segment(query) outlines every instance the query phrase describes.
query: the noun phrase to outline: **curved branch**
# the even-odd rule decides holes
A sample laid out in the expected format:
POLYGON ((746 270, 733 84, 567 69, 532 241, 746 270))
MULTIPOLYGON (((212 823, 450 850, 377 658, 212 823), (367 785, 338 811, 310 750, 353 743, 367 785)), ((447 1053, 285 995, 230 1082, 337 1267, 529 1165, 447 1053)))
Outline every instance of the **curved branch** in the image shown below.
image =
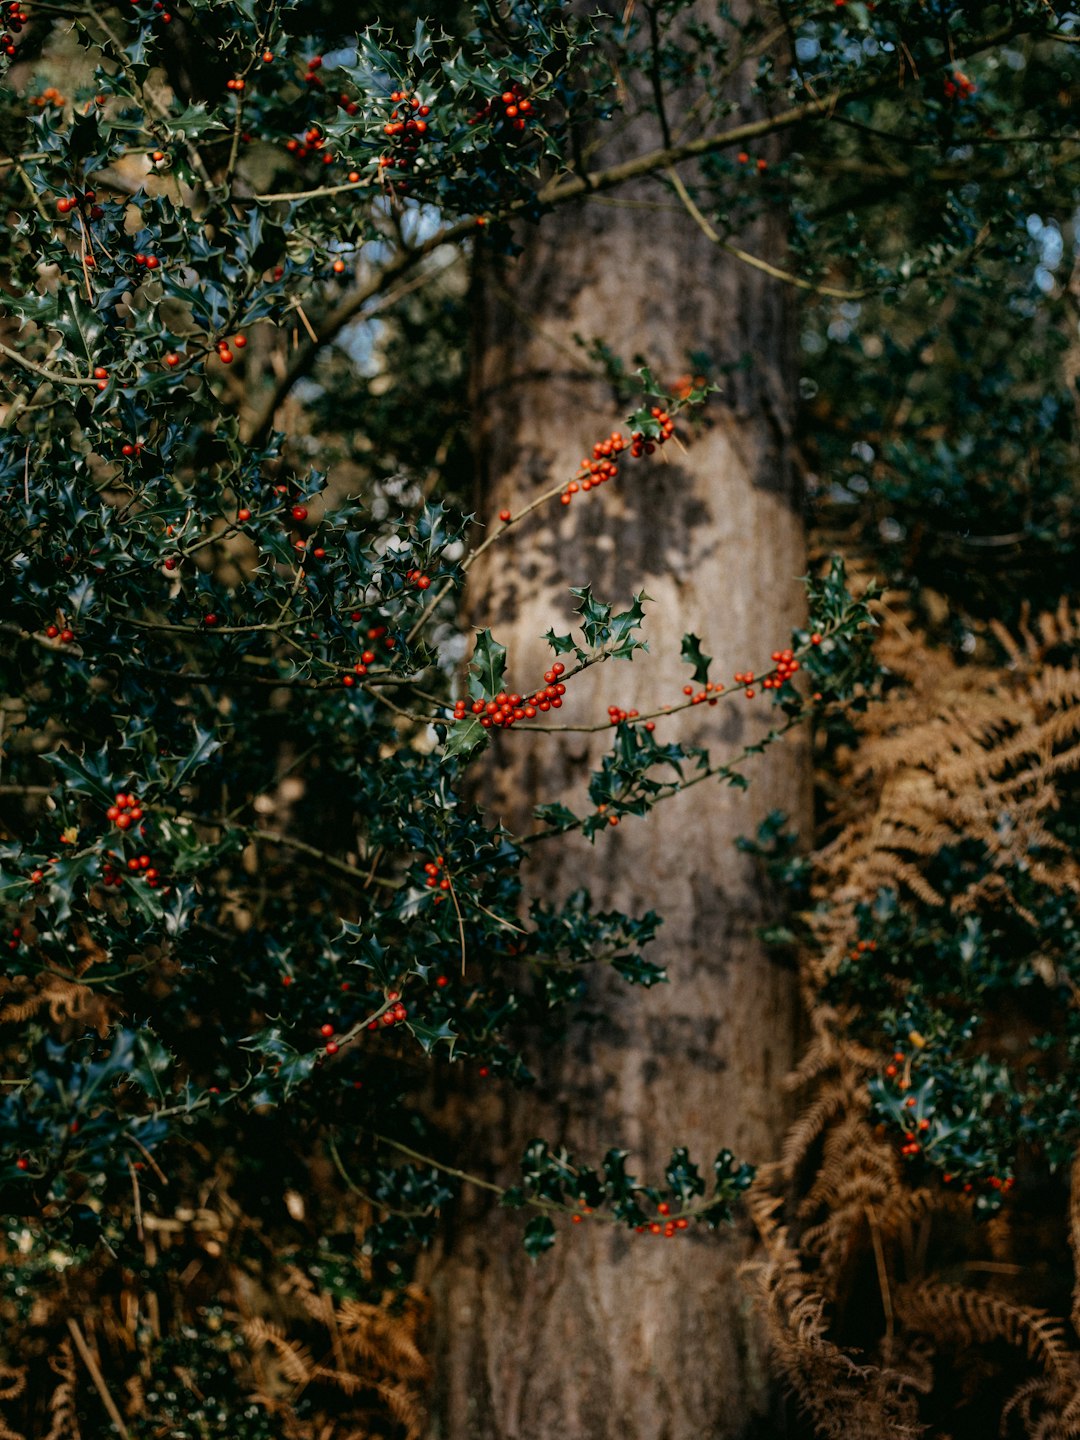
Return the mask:
MULTIPOLYGON (((505 221, 536 205, 548 209, 615 188, 699 158, 754 141, 816 119, 830 119, 842 105, 887 89, 893 77, 879 76, 862 84, 801 103, 783 112, 729 128, 723 131, 653 150, 603 170, 554 179, 536 193, 510 203, 496 218, 505 221)), ((325 320, 315 341, 310 339, 297 349, 286 371, 263 406, 252 417, 244 431, 248 444, 263 441, 272 426, 274 413, 299 379, 309 372, 321 348, 332 341, 348 323, 360 313, 366 303, 385 292, 393 281, 408 273, 440 246, 462 240, 487 219, 476 215, 450 223, 413 248, 398 254, 376 277, 346 297, 325 320)), ((998 30, 955 48, 954 59, 992 48, 1031 28, 1016 20, 998 30)))

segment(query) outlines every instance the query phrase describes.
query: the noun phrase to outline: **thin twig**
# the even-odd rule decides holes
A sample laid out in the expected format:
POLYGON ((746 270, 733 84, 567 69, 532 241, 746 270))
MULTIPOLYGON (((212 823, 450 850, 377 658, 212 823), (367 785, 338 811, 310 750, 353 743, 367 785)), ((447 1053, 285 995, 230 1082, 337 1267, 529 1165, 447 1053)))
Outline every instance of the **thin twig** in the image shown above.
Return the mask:
POLYGON ((92 1379, 110 1419, 123 1440, 130 1440, 130 1434, 111 1394, 108 1389, 105 1379, 87 1343, 77 1320, 71 1316, 67 1316, 67 1325, 81 1357, 92 1379))
POLYGON ((869 1224, 878 1278, 885 1318, 885 1333, 882 1344, 882 1356, 886 1364, 890 1363, 894 1338, 894 1313, 888 1274, 883 1249, 878 1221, 872 1206, 866 1204, 865 1209, 869 1224))
POLYGON ((844 300, 857 300, 865 298, 871 292, 865 289, 849 290, 815 283, 776 266, 751 254, 721 237, 698 207, 676 171, 668 169, 667 176, 686 210, 702 232, 712 243, 749 266, 794 287, 824 296, 844 300))

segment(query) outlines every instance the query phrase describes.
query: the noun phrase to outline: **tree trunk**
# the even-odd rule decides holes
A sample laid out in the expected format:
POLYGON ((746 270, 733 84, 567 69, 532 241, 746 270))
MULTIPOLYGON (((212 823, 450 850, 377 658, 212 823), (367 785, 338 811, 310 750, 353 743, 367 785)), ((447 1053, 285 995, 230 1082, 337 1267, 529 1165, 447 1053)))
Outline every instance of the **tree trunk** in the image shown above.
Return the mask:
MULTIPOLYGON (((691 672, 679 656, 682 633, 695 630, 716 660, 714 676, 761 667, 802 616, 803 528, 789 433, 795 393, 790 292, 722 253, 682 213, 592 201, 545 218, 516 263, 487 266, 478 285, 477 419, 483 488, 477 508, 488 519, 574 472, 594 440, 623 425, 623 412, 574 339, 601 338, 629 364, 640 354, 664 381, 690 372, 692 351, 708 354, 718 375, 733 367, 685 452, 624 463, 618 481, 529 517, 475 567, 471 612, 509 648, 509 680, 520 690, 534 686, 553 658, 540 638, 550 625, 566 630, 572 608, 566 587, 591 583, 599 599, 623 605, 644 588, 650 655, 599 667, 571 683, 559 721, 603 722, 608 704, 645 709, 680 701, 691 672)), ((467 1105, 466 1164, 507 1181, 526 1141, 539 1134, 593 1164, 611 1144, 631 1149, 630 1171, 658 1179, 673 1144, 686 1144, 705 1167, 724 1144, 752 1162, 773 1157, 787 1116, 781 1081, 793 1061, 798 1017, 794 977, 754 936, 767 911, 757 875, 733 843, 777 807, 804 823, 810 796, 803 743, 797 737, 752 762, 747 794, 707 782, 596 838, 543 843, 531 863, 531 893, 553 895, 586 884, 599 907, 660 911, 665 921, 649 956, 667 965, 671 982, 645 993, 607 975, 596 984, 603 1021, 573 1025, 566 1046, 542 1060, 536 1093, 503 1096, 494 1082, 478 1081, 467 1105)), ((428 1276, 435 1302, 433 1434, 444 1440, 672 1440, 781 1434, 749 1283, 737 1273, 752 1251, 748 1233, 689 1229, 670 1240, 589 1222, 561 1229, 556 1248, 534 1266, 520 1247, 521 1216, 488 1209, 483 1195, 469 1190, 428 1276)), ((558 799, 587 810, 581 788, 609 736, 501 736, 481 761, 483 797, 495 817, 528 834, 532 805, 558 799)), ((686 737, 723 756, 763 729, 769 702, 739 698, 658 721, 657 739, 686 737)), ((743 242, 766 256, 782 252, 783 223, 760 220, 743 242)), ((619 200, 674 202, 655 186, 619 193, 619 200)), ((626 144, 656 142, 638 123, 626 144)))

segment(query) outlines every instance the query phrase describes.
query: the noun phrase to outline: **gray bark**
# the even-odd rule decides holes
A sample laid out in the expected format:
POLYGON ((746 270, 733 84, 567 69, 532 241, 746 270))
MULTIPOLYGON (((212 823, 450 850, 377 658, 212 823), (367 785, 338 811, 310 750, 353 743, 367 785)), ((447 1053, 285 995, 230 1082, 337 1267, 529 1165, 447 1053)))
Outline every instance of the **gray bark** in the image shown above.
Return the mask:
MULTIPOLYGON (((803 615, 804 539, 789 432, 795 392, 790 292, 714 247, 655 183, 618 198, 662 203, 664 210, 592 202, 545 218, 516 263, 487 267, 479 287, 476 405, 481 473, 480 513, 490 519, 574 471, 593 440, 624 426, 608 386, 594 379, 573 336, 602 337, 620 357, 645 356, 659 378, 688 373, 690 351, 706 351, 719 366, 749 358, 749 368, 731 373, 703 428, 684 432, 688 453, 624 463, 618 481, 537 513, 492 550, 473 575, 471 613, 508 646, 514 688, 534 687, 553 658, 540 638, 549 625, 565 630, 572 608, 566 587, 591 582, 599 598, 621 603, 645 588, 650 655, 598 667, 572 682, 559 720, 602 722, 608 704, 645 709, 680 700, 690 672, 678 656, 683 632, 698 632, 720 678, 761 665, 803 615)), ((606 976, 596 986, 603 1022, 575 1025, 564 1048, 543 1058, 536 1094, 511 1096, 480 1080, 466 1103, 465 1163, 508 1184, 524 1143, 540 1134, 594 1164, 610 1144, 632 1150, 631 1171, 658 1177, 675 1142, 707 1164, 723 1144, 754 1162, 773 1157, 788 1114, 781 1082, 793 1059, 798 1019, 794 975, 754 938, 766 915, 757 875, 732 843, 776 807, 805 822, 809 797, 803 739, 794 738, 752 763, 747 794, 707 782, 588 843, 544 842, 530 864, 531 893, 562 894, 585 883, 600 907, 659 911, 666 919, 650 956, 668 965, 670 984, 645 992, 606 976)), ((669 1240, 590 1223, 564 1227, 555 1250, 534 1266, 520 1249, 521 1216, 490 1210, 482 1194, 467 1190, 442 1252, 431 1264, 436 1382, 432 1434, 448 1440, 692 1440, 781 1433, 749 1283, 737 1272, 753 1250, 747 1233, 691 1231, 669 1240)), ((584 809, 583 785, 608 737, 501 736, 481 761, 483 799, 495 816, 528 834, 532 805, 557 798, 584 809)), ((750 739, 769 707, 740 698, 659 722, 657 737, 692 737, 720 755, 750 739)), ((747 247, 774 258, 783 251, 782 222, 768 219, 742 238, 747 247)))

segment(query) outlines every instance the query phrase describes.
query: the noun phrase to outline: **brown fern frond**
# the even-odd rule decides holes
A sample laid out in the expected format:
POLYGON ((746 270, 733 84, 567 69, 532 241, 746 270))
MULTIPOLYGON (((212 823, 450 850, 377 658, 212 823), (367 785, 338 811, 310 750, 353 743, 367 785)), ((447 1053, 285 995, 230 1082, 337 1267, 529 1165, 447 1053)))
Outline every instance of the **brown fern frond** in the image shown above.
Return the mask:
POLYGON ((242 1328, 245 1337, 251 1346, 266 1346, 274 1351, 283 1374, 293 1385, 303 1385, 309 1382, 315 1370, 315 1363, 308 1348, 298 1341, 288 1339, 282 1327, 258 1317, 244 1321, 242 1328))
POLYGON ((895 1309, 906 1325, 952 1344, 960 1345, 1003 1340, 1021 1349, 1046 1370, 1064 1379, 1077 1377, 1077 1357, 1065 1341, 1063 1321, 1040 1309, 1014 1304, 992 1292, 932 1282, 919 1282, 898 1287, 894 1296, 895 1309))
POLYGON ((765 1268, 761 1282, 767 1337, 777 1366, 818 1435, 828 1440, 913 1440, 926 1433, 917 1416, 917 1388, 902 1372, 886 1367, 858 1363, 827 1337, 827 1305, 824 1297, 805 1290, 793 1280, 793 1271, 798 1272, 797 1259, 788 1264, 773 1264, 765 1268))
POLYGON ((849 1088, 837 1081, 823 1088, 808 1108, 803 1111, 788 1131, 783 1144, 780 1161, 783 1172, 789 1178, 804 1158, 810 1148, 830 1122, 836 1118, 852 1102, 849 1088))
POLYGON ((10 1401, 21 1395, 26 1390, 28 1370, 25 1366, 14 1367, 0 1362, 0 1402, 10 1401))
POLYGON ((61 1378, 49 1402, 50 1428, 42 1440, 82 1440, 76 1409, 77 1370, 71 1342, 65 1339, 61 1343, 57 1353, 49 1357, 49 1366, 61 1378))
MULTIPOLYGON (((0 1362, 0 1404, 16 1400, 26 1391, 28 1378, 28 1368, 24 1366, 11 1366, 0 1362)), ((25 1436, 10 1427, 1 1413, 0 1415, 0 1440, 26 1440, 25 1436)))

